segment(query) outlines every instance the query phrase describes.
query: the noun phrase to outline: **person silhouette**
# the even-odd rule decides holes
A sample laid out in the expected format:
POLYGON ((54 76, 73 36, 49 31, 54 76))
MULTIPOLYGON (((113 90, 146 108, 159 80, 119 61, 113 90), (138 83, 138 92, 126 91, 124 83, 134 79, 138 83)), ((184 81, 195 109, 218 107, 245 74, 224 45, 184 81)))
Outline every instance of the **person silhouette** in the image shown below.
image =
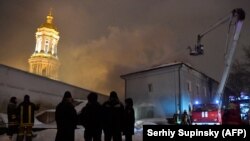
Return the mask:
POLYGON ((184 110, 181 118, 181 124, 184 125, 190 125, 190 118, 186 110, 184 110))
POLYGON ((73 99, 70 92, 68 91, 66 91, 62 100, 56 107, 55 118, 57 127, 57 131, 55 141, 74 141, 75 137, 75 131, 77 124, 77 113, 72 102, 73 102, 73 99))
POLYGON ((19 126, 18 128, 18 132, 17 141, 23 141, 23 140, 25 136, 26 141, 32 141, 32 130, 34 123, 34 115, 36 110, 39 110, 40 106, 38 105, 33 104, 35 103, 30 102, 30 97, 29 95, 25 95, 24 97, 24 101, 18 105, 17 110, 17 117, 19 126))
POLYGON ((133 106, 133 102, 132 98, 126 98, 125 101, 124 119, 124 128, 123 133, 125 136, 125 141, 132 141, 132 135, 134 135, 134 129, 135 119, 135 115, 133 106))
POLYGON ((123 122, 124 106, 120 101, 115 91, 111 91, 110 94, 109 99, 105 102, 103 104, 103 122, 104 140, 107 141, 111 141, 112 138, 113 140, 114 141, 121 141, 122 139, 123 122))
POLYGON ((85 129, 84 132, 84 137, 85 141, 101 141, 102 127, 102 118, 101 120, 102 114, 102 107, 98 101, 98 96, 96 93, 92 92, 89 92, 91 93, 87 96, 88 102, 82 109, 80 115, 80 120, 81 126, 82 124, 85 129))
POLYGON ((15 134, 17 131, 18 126, 17 119, 17 98, 13 96, 13 97, 10 98, 7 108, 8 123, 8 127, 7 134, 8 135, 11 140, 14 133, 15 134))

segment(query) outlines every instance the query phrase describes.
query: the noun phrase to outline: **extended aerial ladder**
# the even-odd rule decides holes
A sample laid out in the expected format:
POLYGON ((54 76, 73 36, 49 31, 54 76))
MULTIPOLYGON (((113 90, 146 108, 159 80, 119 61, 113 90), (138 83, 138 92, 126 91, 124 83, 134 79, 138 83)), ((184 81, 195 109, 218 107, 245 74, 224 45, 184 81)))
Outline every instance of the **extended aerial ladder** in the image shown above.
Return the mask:
POLYGON ((226 45, 228 50, 227 51, 225 55, 225 64, 224 69, 221 80, 218 87, 216 95, 218 96, 219 100, 219 112, 221 112, 222 102, 223 93, 227 79, 229 75, 234 54, 239 38, 240 34, 243 24, 243 22, 245 18, 245 14, 244 10, 240 8, 235 8, 237 9, 233 9, 230 14, 217 22, 213 25, 207 30, 199 34, 198 35, 197 40, 197 44, 196 44, 194 49, 190 48, 192 47, 188 47, 190 50, 190 55, 194 56, 203 55, 204 53, 204 47, 201 43, 201 39, 207 34, 215 29, 219 26, 227 22, 229 22, 229 32, 233 26, 233 33, 231 37, 228 36, 227 38, 227 42, 226 45), (229 38, 231 39, 229 40, 228 40, 229 38))

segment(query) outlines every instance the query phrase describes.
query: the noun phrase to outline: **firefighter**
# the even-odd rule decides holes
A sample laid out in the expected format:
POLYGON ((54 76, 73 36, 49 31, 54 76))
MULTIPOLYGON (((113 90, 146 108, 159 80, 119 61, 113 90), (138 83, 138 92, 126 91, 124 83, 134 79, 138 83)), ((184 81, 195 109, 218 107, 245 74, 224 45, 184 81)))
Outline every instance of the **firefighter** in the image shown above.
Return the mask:
POLYGON ((181 115, 178 109, 177 114, 176 112, 173 116, 173 120, 174 124, 180 124, 181 119, 181 115))
POLYGON ((190 118, 186 110, 184 110, 184 111, 181 118, 181 124, 184 125, 190 125, 190 118))
POLYGON ((8 123, 8 129, 7 134, 9 137, 11 139, 14 133, 15 134, 17 131, 17 119, 16 115, 17 103, 17 98, 15 97, 11 97, 7 107, 8 123))
POLYGON ((24 101, 18 105, 17 110, 17 116, 19 124, 18 132, 17 141, 23 141, 23 140, 25 136, 26 141, 32 141, 32 128, 34 124, 34 116, 35 110, 37 110, 39 109, 39 105, 35 105, 34 103, 30 102, 30 98, 29 95, 25 95, 24 97, 24 101))

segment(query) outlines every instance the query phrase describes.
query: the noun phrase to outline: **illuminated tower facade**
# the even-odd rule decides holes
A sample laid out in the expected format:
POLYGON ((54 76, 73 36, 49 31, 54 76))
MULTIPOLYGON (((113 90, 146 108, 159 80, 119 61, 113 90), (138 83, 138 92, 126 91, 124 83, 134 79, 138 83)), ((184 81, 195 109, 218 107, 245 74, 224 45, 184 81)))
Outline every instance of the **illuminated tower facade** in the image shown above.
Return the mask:
POLYGON ((53 23, 53 18, 51 10, 46 18, 46 22, 41 25, 37 30, 36 35, 35 33, 36 40, 36 44, 34 53, 31 56, 28 61, 29 63, 29 72, 36 74, 53 79, 58 80, 58 74, 60 63, 57 55, 57 47, 59 39, 59 33, 53 23))

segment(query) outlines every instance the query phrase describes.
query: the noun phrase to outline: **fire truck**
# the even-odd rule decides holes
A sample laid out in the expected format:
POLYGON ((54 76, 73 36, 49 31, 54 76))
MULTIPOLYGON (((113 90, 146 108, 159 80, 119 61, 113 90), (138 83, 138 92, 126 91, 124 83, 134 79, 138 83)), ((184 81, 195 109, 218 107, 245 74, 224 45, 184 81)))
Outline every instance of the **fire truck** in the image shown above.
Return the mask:
POLYGON ((192 113, 191 121, 192 125, 221 125, 222 123, 221 113, 219 113, 219 109, 218 104, 214 104, 208 103, 210 104, 196 104, 193 106, 192 113))
MULTIPOLYGON (((194 49, 190 48, 192 47, 188 47, 190 50, 190 55, 193 56, 203 55, 204 53, 204 47, 201 43, 201 39, 207 34, 209 33, 215 29, 219 26, 227 22, 229 22, 229 31, 228 35, 232 32, 232 36, 227 36, 226 46, 228 50, 227 50, 225 58, 225 64, 223 74, 217 90, 216 95, 219 99, 217 104, 213 104, 209 103, 205 104, 194 104, 191 113, 192 124, 195 125, 202 125, 206 124, 213 125, 219 125, 223 123, 227 124, 228 123, 232 122, 235 124, 240 124, 239 118, 231 117, 230 118, 230 114, 227 116, 222 116, 226 113, 222 110, 222 101, 223 93, 228 76, 230 72, 231 65, 233 60, 234 53, 238 42, 244 19, 245 19, 245 14, 244 10, 240 8, 236 8, 231 11, 229 15, 223 18, 210 27, 209 29, 202 33, 198 34, 197 40, 197 44, 196 44, 194 49)), ((232 106, 231 110, 227 110, 227 113, 230 112, 234 113, 238 117, 237 115, 241 115, 239 111, 234 109, 233 108, 237 108, 237 106, 232 106)))

